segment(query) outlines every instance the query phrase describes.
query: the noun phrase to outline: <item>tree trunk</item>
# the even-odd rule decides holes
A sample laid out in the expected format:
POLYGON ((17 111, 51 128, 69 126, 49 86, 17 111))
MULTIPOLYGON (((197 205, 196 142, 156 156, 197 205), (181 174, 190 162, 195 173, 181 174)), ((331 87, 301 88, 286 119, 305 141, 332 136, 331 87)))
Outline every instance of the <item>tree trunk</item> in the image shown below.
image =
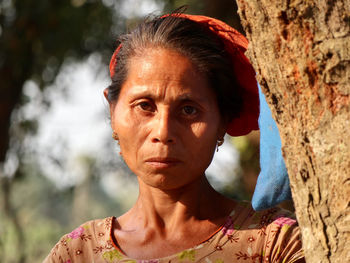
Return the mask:
POLYGON ((237 0, 240 16, 250 44, 247 54, 257 73, 257 78, 261 85, 279 127, 283 148, 283 153, 288 171, 298 220, 301 228, 303 244, 307 262, 350 262, 349 242, 350 238, 350 33, 350 0, 237 0))

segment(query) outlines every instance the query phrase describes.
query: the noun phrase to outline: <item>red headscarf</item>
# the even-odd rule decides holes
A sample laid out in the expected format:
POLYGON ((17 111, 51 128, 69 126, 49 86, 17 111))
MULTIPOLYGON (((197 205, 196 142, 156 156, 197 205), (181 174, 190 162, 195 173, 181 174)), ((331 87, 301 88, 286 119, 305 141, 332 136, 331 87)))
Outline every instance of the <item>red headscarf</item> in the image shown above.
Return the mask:
MULTIPOLYGON (((222 21, 212 18, 204 16, 181 14, 174 14, 174 16, 185 18, 194 21, 207 28, 218 36, 224 44, 226 52, 230 55, 233 68, 233 72, 242 90, 241 90, 243 102, 243 106, 239 116, 230 122, 227 129, 227 133, 232 136, 240 136, 245 135, 254 130, 258 130, 259 104, 259 98, 257 82, 255 78, 255 72, 247 57, 244 54, 248 46, 248 40, 240 33, 222 21)), ((121 48, 120 44, 114 52, 109 65, 111 79, 114 76, 116 63, 117 63, 116 58, 118 53, 121 48)))

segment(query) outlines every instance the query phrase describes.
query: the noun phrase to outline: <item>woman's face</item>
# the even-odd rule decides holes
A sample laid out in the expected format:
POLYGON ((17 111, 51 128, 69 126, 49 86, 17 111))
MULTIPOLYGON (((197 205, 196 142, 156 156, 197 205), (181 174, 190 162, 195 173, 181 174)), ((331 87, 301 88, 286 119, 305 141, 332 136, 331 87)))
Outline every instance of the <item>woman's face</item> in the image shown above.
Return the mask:
POLYGON ((117 103, 110 105, 112 129, 118 134, 122 156, 129 167, 144 184, 166 190, 179 188, 199 179, 204 173, 211 161, 217 140, 225 134, 225 128, 221 119, 214 92, 210 89, 206 77, 199 73, 189 60, 178 52, 166 49, 160 48, 156 49, 148 49, 146 55, 133 57, 130 61, 127 79, 123 85, 117 103))

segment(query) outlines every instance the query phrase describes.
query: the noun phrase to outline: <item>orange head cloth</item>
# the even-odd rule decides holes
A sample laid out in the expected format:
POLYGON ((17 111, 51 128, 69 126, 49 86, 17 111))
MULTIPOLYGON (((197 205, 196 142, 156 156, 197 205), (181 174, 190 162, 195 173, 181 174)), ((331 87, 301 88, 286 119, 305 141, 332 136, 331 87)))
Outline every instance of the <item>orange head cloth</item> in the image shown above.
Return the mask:
MULTIPOLYGON (((240 115, 232 120, 229 124, 227 129, 227 133, 232 136, 240 136, 245 135, 254 130, 258 130, 259 104, 259 98, 257 82, 255 78, 255 72, 251 64, 248 59, 244 54, 248 46, 248 40, 240 33, 222 21, 212 18, 204 16, 181 14, 171 14, 175 16, 188 19, 198 23, 207 28, 218 36, 224 44, 226 52, 230 55, 233 67, 233 71, 238 83, 242 88, 241 92, 243 101, 243 105, 240 115)), ((109 65, 111 79, 114 76, 116 63, 117 63, 116 58, 118 53, 121 48, 121 44, 114 52, 109 65)))

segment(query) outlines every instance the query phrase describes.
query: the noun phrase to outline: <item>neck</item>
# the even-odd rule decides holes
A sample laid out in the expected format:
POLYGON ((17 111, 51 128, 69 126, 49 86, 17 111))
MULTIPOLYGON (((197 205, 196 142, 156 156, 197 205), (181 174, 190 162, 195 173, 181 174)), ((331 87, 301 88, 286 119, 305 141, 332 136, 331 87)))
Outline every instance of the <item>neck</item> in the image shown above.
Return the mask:
POLYGON ((151 187, 146 185, 141 181, 139 182, 140 188, 139 198, 134 206, 128 213, 134 220, 133 225, 136 224, 141 227, 147 227, 169 229, 175 229, 180 226, 190 222, 197 221, 205 219, 210 221, 210 219, 222 216, 221 214, 227 213, 227 211, 222 211, 219 206, 224 204, 227 200, 213 189, 204 175, 198 180, 179 189, 165 190, 151 187))
POLYGON ((140 181, 140 192, 138 200, 131 210, 117 219, 116 226, 114 232, 118 245, 123 251, 128 256, 141 259, 146 258, 157 258, 167 256, 197 245, 205 240, 218 231, 219 227, 223 225, 229 214, 235 206, 235 202, 224 197, 213 189, 208 182, 204 175, 196 181, 178 189, 167 190, 151 187, 140 181))

